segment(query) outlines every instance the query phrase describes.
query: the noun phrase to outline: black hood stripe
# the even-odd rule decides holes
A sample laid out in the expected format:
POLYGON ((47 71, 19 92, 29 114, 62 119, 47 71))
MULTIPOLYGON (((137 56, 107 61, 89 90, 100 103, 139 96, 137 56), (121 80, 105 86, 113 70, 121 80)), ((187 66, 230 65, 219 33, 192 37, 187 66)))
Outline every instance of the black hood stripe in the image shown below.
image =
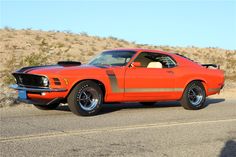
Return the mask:
POLYGON ((22 68, 19 70, 15 72, 23 73, 27 73, 33 70, 41 68, 54 67, 59 65, 44 65, 42 66, 31 66, 22 68))

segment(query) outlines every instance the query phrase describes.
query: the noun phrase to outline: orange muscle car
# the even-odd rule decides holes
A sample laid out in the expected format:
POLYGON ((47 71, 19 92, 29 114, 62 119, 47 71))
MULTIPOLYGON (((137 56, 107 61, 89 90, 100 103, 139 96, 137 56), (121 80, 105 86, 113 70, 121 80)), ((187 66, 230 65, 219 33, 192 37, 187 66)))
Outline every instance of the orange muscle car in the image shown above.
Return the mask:
POLYGON ((116 49, 103 52, 92 60, 87 64, 83 65, 79 62, 67 61, 60 62, 56 65, 25 67, 13 73, 17 83, 10 86, 18 91, 18 99, 26 103, 34 104, 37 108, 44 109, 54 109, 61 103, 67 103, 71 111, 78 115, 94 115, 100 110, 103 103, 120 102, 139 102, 144 105, 150 105, 160 101, 179 101, 185 109, 200 109, 206 107, 205 101, 206 97, 220 92, 224 85, 224 73, 216 64, 206 64, 202 65, 191 60, 181 55, 158 50, 138 49, 116 49))

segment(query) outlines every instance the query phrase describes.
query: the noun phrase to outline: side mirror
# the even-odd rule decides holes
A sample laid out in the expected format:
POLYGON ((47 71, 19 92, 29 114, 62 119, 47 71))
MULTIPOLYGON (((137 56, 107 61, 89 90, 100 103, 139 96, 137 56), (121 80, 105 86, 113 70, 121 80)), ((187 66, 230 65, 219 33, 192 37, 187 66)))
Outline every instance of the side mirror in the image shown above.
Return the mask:
POLYGON ((141 62, 132 62, 131 65, 131 67, 141 67, 141 62))

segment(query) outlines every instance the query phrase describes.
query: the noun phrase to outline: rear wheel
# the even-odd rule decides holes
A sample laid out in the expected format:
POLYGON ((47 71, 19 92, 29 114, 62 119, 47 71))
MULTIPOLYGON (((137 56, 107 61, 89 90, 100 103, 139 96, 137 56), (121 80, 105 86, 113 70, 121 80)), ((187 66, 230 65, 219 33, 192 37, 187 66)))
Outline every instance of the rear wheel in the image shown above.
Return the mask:
POLYGON ((59 105, 61 103, 52 103, 54 104, 44 105, 40 105, 34 104, 35 107, 41 110, 49 110, 56 109, 59 105))
POLYGON ((185 109, 194 110, 200 109, 205 107, 206 106, 204 102, 205 102, 206 96, 205 88, 204 87, 202 83, 198 81, 194 81, 190 83, 189 83, 185 90, 181 100, 180 102, 181 104, 185 109))
POLYGON ((68 97, 68 105, 70 109, 74 114, 78 115, 87 116, 91 116, 97 114, 100 109, 101 109, 101 105, 103 101, 103 94, 101 89, 99 86, 99 85, 92 81, 83 81, 74 87, 74 88, 71 92, 68 97))

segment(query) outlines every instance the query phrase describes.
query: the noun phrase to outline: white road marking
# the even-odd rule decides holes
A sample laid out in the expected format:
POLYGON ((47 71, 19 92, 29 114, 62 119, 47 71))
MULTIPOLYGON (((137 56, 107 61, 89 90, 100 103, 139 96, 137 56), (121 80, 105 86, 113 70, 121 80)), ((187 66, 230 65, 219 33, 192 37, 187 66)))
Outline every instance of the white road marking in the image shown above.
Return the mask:
POLYGON ((49 133, 37 134, 32 135, 16 136, 0 138, 0 142, 2 143, 7 142, 19 141, 24 140, 38 139, 45 138, 59 137, 66 136, 80 135, 91 134, 107 132, 127 131, 134 130, 144 129, 157 128, 169 127, 178 126, 194 125, 199 124, 219 123, 224 122, 236 122, 236 119, 223 119, 219 120, 214 120, 202 121, 182 122, 177 122, 161 123, 145 124, 139 125, 135 125, 116 127, 110 127, 93 129, 89 129, 72 131, 61 131, 49 133))

